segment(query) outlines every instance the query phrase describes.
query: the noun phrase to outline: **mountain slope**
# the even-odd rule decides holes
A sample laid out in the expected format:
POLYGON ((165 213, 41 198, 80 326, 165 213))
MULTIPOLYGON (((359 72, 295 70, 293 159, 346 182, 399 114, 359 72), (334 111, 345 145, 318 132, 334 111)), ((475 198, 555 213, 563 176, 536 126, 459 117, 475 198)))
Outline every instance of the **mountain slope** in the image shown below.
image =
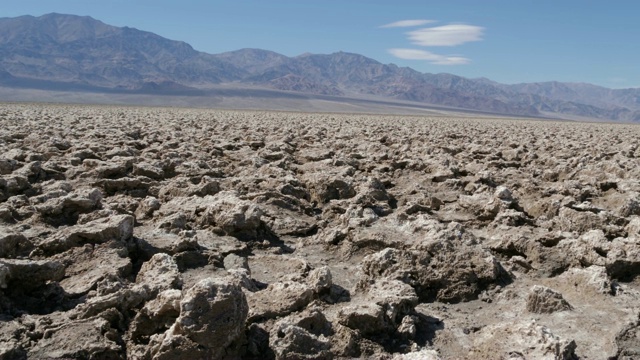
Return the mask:
POLYGON ((17 78, 36 79, 58 82, 69 82, 106 87, 138 88, 148 82, 165 83, 175 82, 188 86, 193 85, 222 82, 237 78, 244 72, 231 64, 221 61, 210 55, 195 51, 191 46, 183 42, 169 40, 152 33, 130 28, 120 28, 107 25, 92 18, 57 14, 49 14, 37 18, 29 16, 10 19, 0 19, 0 52, 2 69, 17 78))
MULTIPOLYGON (((441 87, 429 81, 431 75, 421 73, 409 68, 400 68, 395 65, 386 65, 358 54, 340 52, 331 54, 307 54, 289 59, 267 67, 263 71, 255 72, 242 81, 247 83, 270 86, 283 90, 299 91, 300 83, 304 82, 306 92, 328 95, 375 95, 379 96, 475 110, 520 115, 540 115, 536 109, 527 105, 508 103, 506 95, 499 99, 485 94, 451 87, 441 87), (283 81, 294 78, 296 82, 283 81)), ((237 59, 229 53, 219 55, 234 63, 242 62, 245 58, 237 59)), ((505 93, 497 88, 487 92, 505 93)), ((245 66, 255 67, 255 65, 245 63, 245 66)))
POLYGON ((343 52, 328 54, 307 54, 291 57, 260 49, 245 49, 214 55, 196 51, 187 43, 167 39, 152 33, 131 28, 111 26, 87 16, 50 14, 38 17, 0 18, 0 82, 1 86, 54 90, 125 92, 192 95, 221 84, 252 88, 276 89, 297 93, 355 97, 373 96, 381 98, 416 101, 421 103, 512 115, 545 116, 573 116, 602 119, 640 121, 640 89, 613 90, 592 85, 551 82, 547 83, 504 85, 485 79, 470 79, 450 74, 426 74, 391 64, 384 64, 361 55, 343 52))
POLYGON ((512 91, 522 93, 535 94, 559 100, 575 102, 585 102, 597 106, 607 107, 612 105, 615 106, 626 107, 632 110, 640 110, 640 89, 610 89, 590 84, 580 83, 542 82, 544 83, 534 83, 510 85, 503 86, 512 91))

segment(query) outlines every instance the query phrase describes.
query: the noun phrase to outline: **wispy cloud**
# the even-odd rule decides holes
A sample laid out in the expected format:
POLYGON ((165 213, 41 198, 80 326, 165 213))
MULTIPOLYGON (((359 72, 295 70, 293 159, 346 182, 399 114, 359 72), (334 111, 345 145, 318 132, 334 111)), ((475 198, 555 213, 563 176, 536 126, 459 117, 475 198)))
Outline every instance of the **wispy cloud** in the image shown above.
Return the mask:
POLYGON ((398 58, 408 60, 424 60, 428 61, 432 64, 441 65, 458 65, 467 64, 471 62, 471 60, 467 58, 459 56, 442 55, 433 53, 428 51, 416 49, 401 49, 395 48, 387 50, 389 53, 398 58))
POLYGON ((408 37, 414 44, 427 47, 434 46, 457 46, 468 42, 481 41, 482 39, 484 28, 478 26, 462 24, 452 24, 441 26, 418 29, 407 33, 408 37))
MULTIPOLYGON (((424 27, 414 30, 406 32, 408 40, 415 45, 426 47, 451 47, 461 45, 470 42, 480 41, 483 40, 484 28, 479 26, 455 23, 440 26, 424 27)), ((389 53, 398 58, 408 60, 422 60, 437 65, 461 65, 471 63, 470 59, 462 56, 454 55, 443 55, 420 49, 393 48, 388 50, 389 53)), ((436 21, 430 20, 404 20, 380 26, 386 28, 420 26, 436 21)))
POLYGON ((413 27, 425 25, 427 24, 437 22, 433 20, 418 19, 420 20, 404 20, 398 21, 380 26, 380 28, 386 28, 407 27, 413 27))

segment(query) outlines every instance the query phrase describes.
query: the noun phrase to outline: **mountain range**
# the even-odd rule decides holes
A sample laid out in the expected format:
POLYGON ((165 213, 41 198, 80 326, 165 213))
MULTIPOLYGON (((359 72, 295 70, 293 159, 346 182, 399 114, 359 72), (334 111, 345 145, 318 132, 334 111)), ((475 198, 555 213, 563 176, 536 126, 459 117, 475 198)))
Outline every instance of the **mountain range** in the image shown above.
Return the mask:
POLYGON ((244 49, 218 54, 198 52, 185 42, 170 40, 155 34, 128 27, 115 27, 89 17, 53 13, 38 17, 28 16, 0 19, 0 87, 16 89, 32 89, 60 91, 151 94, 191 96, 206 96, 221 86, 232 86, 241 95, 241 89, 278 91, 283 94, 301 94, 325 96, 332 99, 373 98, 508 115, 561 118, 585 118, 605 120, 640 122, 640 88, 613 89, 582 83, 543 82, 510 85, 502 84, 483 78, 471 79, 450 74, 421 73, 410 68, 382 63, 358 54, 339 52, 331 54, 307 54, 291 57, 261 49, 244 49))

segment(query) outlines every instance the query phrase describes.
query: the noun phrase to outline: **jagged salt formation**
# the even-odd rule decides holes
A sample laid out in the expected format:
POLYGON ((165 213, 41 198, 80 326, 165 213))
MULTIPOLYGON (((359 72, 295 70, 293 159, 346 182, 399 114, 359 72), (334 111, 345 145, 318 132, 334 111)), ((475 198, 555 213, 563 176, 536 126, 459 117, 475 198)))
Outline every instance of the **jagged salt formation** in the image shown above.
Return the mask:
POLYGON ((199 358, 321 359, 362 357, 386 359, 491 358, 632 358, 637 355, 638 286, 635 280, 640 271, 640 172, 639 127, 633 126, 478 118, 444 118, 222 111, 188 109, 1 104, 0 117, 0 358, 186 359, 199 358))

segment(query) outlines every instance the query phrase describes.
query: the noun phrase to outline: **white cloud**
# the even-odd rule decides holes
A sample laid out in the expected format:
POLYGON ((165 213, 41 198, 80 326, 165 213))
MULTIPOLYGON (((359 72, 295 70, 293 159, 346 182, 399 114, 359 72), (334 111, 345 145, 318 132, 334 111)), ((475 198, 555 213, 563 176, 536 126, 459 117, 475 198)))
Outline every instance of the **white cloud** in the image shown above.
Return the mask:
POLYGON ((416 49, 401 49, 396 48, 387 50, 389 53, 398 58, 408 60, 424 60, 428 61, 432 64, 441 65, 461 65, 470 63, 472 61, 470 59, 459 56, 442 55, 433 53, 428 51, 416 49))
POLYGON ((427 24, 436 22, 433 20, 425 20, 421 19, 419 20, 406 20, 398 21, 384 25, 380 26, 380 28, 386 28, 405 27, 410 27, 421 26, 427 24))
POLYGON ((484 29, 483 27, 463 24, 450 24, 443 26, 424 28, 408 32, 407 34, 409 38, 414 44, 422 46, 455 46, 474 41, 481 41, 484 29))
MULTIPOLYGON (((440 26, 424 27, 406 32, 409 41, 415 45, 426 47, 445 46, 453 47, 467 43, 483 40, 484 28, 479 26, 452 23, 440 26)), ((465 57, 457 55, 443 55, 420 49, 394 48, 387 51, 397 58, 408 60, 422 60, 437 65, 456 65, 469 64, 471 60, 465 57)), ((381 26, 385 28, 420 26, 431 23, 437 22, 432 20, 403 20, 381 26)))

